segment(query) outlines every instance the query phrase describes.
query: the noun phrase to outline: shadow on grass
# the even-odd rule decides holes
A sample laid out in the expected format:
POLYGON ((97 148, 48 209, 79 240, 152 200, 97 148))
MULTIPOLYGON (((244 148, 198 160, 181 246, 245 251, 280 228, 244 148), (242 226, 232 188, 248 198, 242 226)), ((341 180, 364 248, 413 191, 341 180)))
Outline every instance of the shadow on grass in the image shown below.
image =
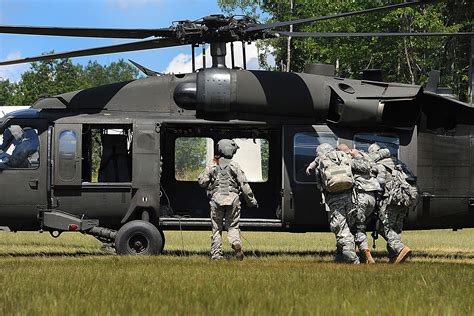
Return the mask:
MULTIPOLYGON (((258 258, 269 257, 287 256, 300 257, 334 257, 334 251, 261 251, 257 250, 253 251, 250 250, 245 253, 247 257, 254 257, 258 258)), ((413 258, 448 259, 474 259, 474 253, 447 253, 445 254, 414 251, 411 256, 413 258)), ((209 256, 209 251, 199 251, 165 250, 163 255, 183 257, 192 256, 209 256)), ((387 258, 387 253, 381 252, 372 252, 373 257, 380 259, 387 258)))
POLYGON ((78 251, 80 252, 69 252, 71 253, 63 252, 27 252, 29 253, 23 252, 8 252, 0 253, 0 258, 5 257, 85 257, 89 256, 91 257, 113 255, 108 253, 92 252, 82 252, 78 251))
MULTIPOLYGON (((319 261, 327 261, 332 259, 334 252, 332 251, 261 251, 257 250, 253 251, 246 251, 246 257, 251 258, 291 257, 311 257, 319 261)), ((116 254, 111 250, 100 252, 99 250, 96 252, 83 252, 81 251, 75 252, 8 252, 0 253, 0 258, 11 257, 88 257, 94 257, 115 256, 116 254)), ((434 259, 451 259, 455 260, 464 259, 474 259, 474 253, 444 253, 446 254, 413 251, 411 258, 434 259)), ((209 251, 164 250, 163 256, 184 257, 198 256, 203 257, 209 257, 209 251)), ((387 259, 387 254, 383 252, 374 252, 373 257, 380 260, 387 259)), ((229 252, 225 253, 229 258, 233 255, 229 252)))

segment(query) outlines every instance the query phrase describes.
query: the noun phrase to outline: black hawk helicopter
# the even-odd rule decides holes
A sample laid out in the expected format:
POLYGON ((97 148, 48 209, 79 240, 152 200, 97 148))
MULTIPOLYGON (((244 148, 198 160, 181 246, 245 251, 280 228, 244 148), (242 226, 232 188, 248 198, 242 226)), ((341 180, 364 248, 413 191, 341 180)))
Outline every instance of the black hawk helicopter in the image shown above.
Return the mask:
POLYGON ((0 26, 0 33, 87 37, 143 39, 128 43, 0 62, 0 66, 59 58, 67 58, 186 45, 192 45, 194 73, 161 75, 135 63, 148 76, 138 80, 116 83, 39 99, 30 109, 11 113, 0 121, 2 140, 0 168, 0 224, 14 231, 45 230, 56 236, 66 231, 86 233, 114 245, 119 254, 159 254, 164 248, 164 229, 207 229, 210 224, 207 198, 194 178, 176 174, 177 150, 183 140, 204 140, 212 150, 212 144, 223 138, 233 138, 259 145, 256 156, 242 158, 251 161, 250 166, 258 165, 255 177, 248 175, 260 206, 258 210, 242 208, 241 225, 244 229, 300 232, 328 230, 327 217, 312 177, 306 176, 304 170, 314 157, 316 146, 322 142, 341 143, 363 149, 373 142, 383 143, 415 171, 423 194, 417 208, 407 216, 406 226, 410 229, 453 228, 474 227, 474 110, 466 104, 438 93, 439 73, 433 72, 427 87, 384 82, 377 75, 355 80, 336 77, 332 65, 308 65, 303 73, 246 70, 234 66, 234 50, 231 45, 232 68, 226 67, 227 43, 252 41, 279 36, 306 37, 391 36, 473 36, 474 33, 314 33, 278 31, 281 27, 421 5, 428 1, 414 1, 365 10, 298 20, 263 24, 248 16, 211 15, 196 21, 179 21, 168 28, 148 29, 124 29, 0 26), (195 71, 195 46, 209 43, 213 65, 195 71), (96 180, 93 175, 94 141, 98 134, 100 138, 100 166, 96 180), (262 143, 268 153, 268 161, 261 163, 262 143), (268 176, 262 177, 264 167, 268 176))

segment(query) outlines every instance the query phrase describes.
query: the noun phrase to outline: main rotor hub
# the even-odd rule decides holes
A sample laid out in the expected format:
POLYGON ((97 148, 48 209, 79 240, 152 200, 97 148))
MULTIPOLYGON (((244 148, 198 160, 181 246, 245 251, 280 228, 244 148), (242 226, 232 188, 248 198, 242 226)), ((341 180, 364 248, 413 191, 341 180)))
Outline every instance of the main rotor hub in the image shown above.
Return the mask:
POLYGON ((251 32, 246 31, 250 26, 254 26, 258 24, 257 19, 247 16, 225 16, 221 14, 212 15, 206 16, 196 21, 178 21, 173 26, 176 32, 176 36, 184 43, 189 44, 210 43, 219 42, 227 43, 228 42, 243 41, 248 42, 273 36, 269 34, 265 31, 251 32))

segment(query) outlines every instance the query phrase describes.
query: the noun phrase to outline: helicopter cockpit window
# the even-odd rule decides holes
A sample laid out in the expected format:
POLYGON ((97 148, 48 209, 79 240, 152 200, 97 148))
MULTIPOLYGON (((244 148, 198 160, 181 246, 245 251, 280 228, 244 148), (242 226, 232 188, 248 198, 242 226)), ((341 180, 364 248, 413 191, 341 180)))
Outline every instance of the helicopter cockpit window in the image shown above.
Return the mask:
POLYGON ((354 148, 367 152, 369 146, 373 143, 378 143, 382 147, 389 148, 391 155, 392 155, 398 158, 399 152, 400 141, 398 136, 390 135, 386 135, 366 133, 359 133, 354 136, 354 148))
POLYGON ((39 165, 39 148, 40 144, 37 130, 29 126, 11 125, 4 129, 0 136, 0 169, 36 169, 39 165))
POLYGON ((323 143, 328 143, 335 147, 337 146, 337 138, 334 134, 327 132, 316 133, 306 132, 294 134, 294 180, 298 183, 315 183, 315 179, 314 175, 307 176, 305 171, 308 165, 314 160, 317 146, 323 143))
MULTIPOLYGON (((214 142, 212 138, 198 137, 181 137, 176 139, 175 146, 175 178, 179 181, 196 181, 201 171, 205 168, 207 163, 214 157, 214 142)), ((245 173, 249 182, 266 182, 268 178, 268 171, 269 143, 266 139, 240 138, 234 138, 239 148, 233 158, 241 167, 245 173)))

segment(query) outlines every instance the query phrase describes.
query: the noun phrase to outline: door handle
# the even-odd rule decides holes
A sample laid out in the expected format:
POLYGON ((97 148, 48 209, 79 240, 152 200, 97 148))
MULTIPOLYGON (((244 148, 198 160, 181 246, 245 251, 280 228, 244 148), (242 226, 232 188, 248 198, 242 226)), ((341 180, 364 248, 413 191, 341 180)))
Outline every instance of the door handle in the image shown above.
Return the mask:
POLYGON ((35 179, 33 180, 28 181, 28 186, 29 184, 30 189, 36 190, 38 189, 39 181, 40 180, 35 179))

